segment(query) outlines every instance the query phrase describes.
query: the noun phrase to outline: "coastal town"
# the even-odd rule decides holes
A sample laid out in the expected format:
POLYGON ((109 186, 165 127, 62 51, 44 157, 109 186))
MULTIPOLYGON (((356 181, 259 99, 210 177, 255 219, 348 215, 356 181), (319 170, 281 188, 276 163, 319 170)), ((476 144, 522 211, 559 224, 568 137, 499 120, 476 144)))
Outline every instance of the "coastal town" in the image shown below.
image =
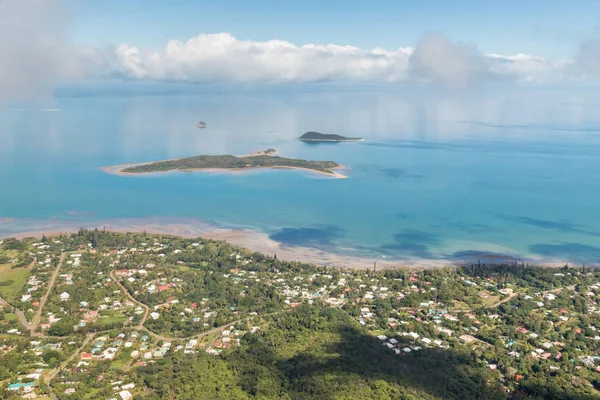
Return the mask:
POLYGON ((369 270, 330 268, 283 261, 222 242, 138 233, 128 234, 82 230, 78 234, 0 241, 0 397, 34 399, 135 399, 149 396, 154 388, 144 371, 174 359, 206 356, 225 358, 275 327, 281 318, 314 309, 335 311, 337 318, 347 319, 348 328, 367 336, 402 364, 445 354, 459 354, 478 374, 499 385, 499 391, 507 397, 540 389, 552 394, 555 386, 590 399, 600 394, 600 271, 585 267, 539 268, 518 264, 489 266, 480 264, 453 268, 389 270, 369 270))

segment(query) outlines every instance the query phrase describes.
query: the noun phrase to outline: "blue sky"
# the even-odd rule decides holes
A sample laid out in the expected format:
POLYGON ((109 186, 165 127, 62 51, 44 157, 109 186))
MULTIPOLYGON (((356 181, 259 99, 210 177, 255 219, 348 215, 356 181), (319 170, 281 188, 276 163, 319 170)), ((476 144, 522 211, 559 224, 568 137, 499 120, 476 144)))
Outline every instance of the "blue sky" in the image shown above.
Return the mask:
POLYGON ((238 38, 258 41, 281 39, 297 44, 349 44, 364 48, 383 47, 389 49, 413 46, 423 34, 432 32, 441 33, 453 40, 477 45, 480 50, 487 53, 511 54, 522 53, 551 58, 569 58, 574 52, 578 42, 600 24, 600 1, 590 0, 460 0, 428 0, 424 1, 382 0, 361 1, 349 0, 314 0, 292 1, 257 0, 63 0, 71 14, 73 39, 77 42, 103 46, 112 44, 127 43, 142 47, 160 48, 170 39, 186 40, 200 33, 229 32, 238 38))
POLYGON ((35 96, 63 83, 93 81, 126 80, 210 83, 264 84, 331 82, 422 84, 464 89, 475 89, 490 85, 568 85, 600 82, 600 0, 196 0, 0 0, 0 53, 7 62, 0 63, 0 102, 35 96))

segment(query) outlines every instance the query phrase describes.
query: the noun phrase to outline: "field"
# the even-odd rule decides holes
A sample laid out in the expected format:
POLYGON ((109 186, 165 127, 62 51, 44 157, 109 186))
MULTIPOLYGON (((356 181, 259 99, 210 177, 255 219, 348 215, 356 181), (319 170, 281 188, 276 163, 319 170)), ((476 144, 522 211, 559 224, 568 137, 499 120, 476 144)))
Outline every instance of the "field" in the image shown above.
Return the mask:
POLYGON ((31 270, 28 268, 11 269, 9 263, 4 265, 0 265, 0 296, 9 302, 13 302, 16 296, 22 288, 30 275, 31 270))
POLYGON ((16 314, 12 313, 6 313, 5 316, 5 320, 9 321, 13 321, 17 320, 17 318, 16 314))

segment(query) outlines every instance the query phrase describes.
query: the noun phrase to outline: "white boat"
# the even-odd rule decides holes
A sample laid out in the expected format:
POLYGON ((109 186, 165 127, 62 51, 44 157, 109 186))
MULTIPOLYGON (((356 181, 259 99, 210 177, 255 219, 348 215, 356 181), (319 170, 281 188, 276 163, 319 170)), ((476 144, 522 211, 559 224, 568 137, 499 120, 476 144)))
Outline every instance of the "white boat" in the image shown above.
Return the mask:
POLYGON ((201 121, 197 124, 198 129, 199 128, 206 128, 207 126, 207 124, 205 122, 201 121))

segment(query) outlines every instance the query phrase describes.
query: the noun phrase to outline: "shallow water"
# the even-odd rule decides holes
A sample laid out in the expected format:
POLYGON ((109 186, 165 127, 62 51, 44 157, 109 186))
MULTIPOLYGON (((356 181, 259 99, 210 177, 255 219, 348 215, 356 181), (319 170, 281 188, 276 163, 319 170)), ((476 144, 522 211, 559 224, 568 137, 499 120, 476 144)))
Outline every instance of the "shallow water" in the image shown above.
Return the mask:
POLYGON ((320 85, 259 88, 189 87, 171 85, 149 88, 116 85, 107 89, 83 88, 61 90, 53 100, 0 107, 0 219, 0 236, 31 228, 37 224, 86 223, 118 218, 174 217, 206 220, 220 226, 249 228, 265 232, 281 244, 311 247, 374 258, 415 259, 489 259, 501 254, 520 259, 600 264, 600 114, 600 97, 590 90, 528 90, 452 95, 407 88, 349 87, 320 85), (245 172, 240 174, 172 173, 140 177, 115 176, 100 171, 101 166, 207 154, 245 154, 272 146, 283 156, 336 161, 349 167, 350 179, 333 179, 291 170, 245 172), (306 144, 294 139, 309 130, 364 137, 365 142, 306 144), (208 129, 195 128, 199 119, 208 122, 208 129))

